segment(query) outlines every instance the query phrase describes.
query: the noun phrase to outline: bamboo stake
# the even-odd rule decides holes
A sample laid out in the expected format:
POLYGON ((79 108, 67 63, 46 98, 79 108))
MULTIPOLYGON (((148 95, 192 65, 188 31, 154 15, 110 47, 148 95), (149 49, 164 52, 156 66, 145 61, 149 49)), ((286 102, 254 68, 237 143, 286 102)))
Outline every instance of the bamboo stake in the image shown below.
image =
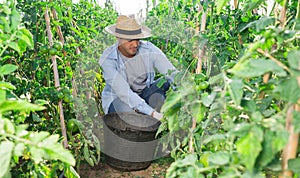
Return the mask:
MULTIPOLYGON (((286 118, 286 128, 290 135, 289 136, 288 142, 286 146, 283 151, 282 158, 282 175, 278 176, 281 178, 287 177, 291 177, 293 176, 293 172, 289 170, 288 169, 288 160, 291 159, 296 158, 297 154, 298 144, 299 138, 299 134, 294 132, 294 127, 292 124, 293 116, 292 112, 295 111, 293 110, 300 111, 299 105, 295 104, 296 105, 291 106, 288 110, 286 118)), ((286 12, 288 0, 285 0, 280 15, 280 22, 281 22, 280 26, 283 28, 285 27, 286 21, 286 12)), ((299 88, 300 86, 300 77, 297 77, 298 83, 299 88)), ((300 65, 299 64, 298 69, 300 69, 300 65)), ((300 100, 298 100, 298 104, 300 101, 300 100)))
POLYGON ((234 9, 236 10, 238 7, 238 0, 234 0, 234 9))
MULTIPOLYGON (((63 140, 63 144, 64 148, 67 148, 68 146, 68 144, 66 130, 64 118, 63 108, 62 104, 62 100, 61 99, 58 103, 59 108, 60 122, 62 132, 63 140)), ((54 74, 54 78, 55 86, 59 92, 60 89, 60 87, 59 76, 57 66, 56 56, 54 55, 51 56, 53 69, 54 74)), ((48 8, 46 8, 45 14, 46 28, 48 37, 48 41, 50 45, 51 47, 53 43, 53 38, 51 30, 49 13, 48 10, 48 8)))
MULTIPOLYGON (((205 46, 203 46, 201 50, 199 48, 198 55, 198 59, 197 63, 196 74, 198 74, 202 72, 202 67, 203 59, 205 52, 205 46)), ((200 32, 203 33, 204 33, 206 28, 206 24, 207 12, 204 12, 203 10, 201 20, 201 25, 200 32)), ((200 31, 196 31, 196 34, 200 33, 198 32, 200 31)), ((203 8, 200 9, 199 7, 199 10, 202 10, 203 8)), ((197 28, 196 30, 198 30, 197 28)))
MULTIPOLYGON (((197 51, 198 55, 196 55, 198 59, 197 62, 196 74, 198 74, 202 73, 202 65, 203 59, 205 55, 205 51, 206 47, 204 45, 201 50, 197 48, 198 52, 197 51)), ((203 11, 202 13, 201 20, 201 24, 200 31, 201 33, 205 32, 206 24, 207 14, 208 13, 203 11)), ((194 152, 193 140, 193 136, 191 134, 189 142, 189 152, 192 153, 194 152)), ((194 131, 197 125, 195 118, 192 118, 192 122, 191 131, 194 131)), ((199 34, 199 28, 196 28, 196 34, 199 34)), ((198 13, 204 9, 202 7, 198 9, 199 11, 198 13)))
MULTIPOLYGON (((59 37, 60 41, 64 44, 64 38, 63 34, 61 30, 61 27, 58 25, 55 26, 56 30, 56 31, 59 37)), ((56 20, 58 19, 57 13, 55 9, 52 9, 53 18, 56 20)))
MULTIPOLYGON (((292 111, 294 110, 298 112, 300 112, 300 108, 299 103, 300 103, 300 99, 299 99, 297 104, 294 105, 290 107, 287 113, 286 122, 286 128, 290 134, 289 136, 288 143, 284 149, 283 151, 282 160, 282 174, 280 177, 280 178, 291 177, 293 176, 293 172, 289 170, 288 169, 288 160, 296 158, 297 154, 299 138, 299 133, 295 133, 294 131, 294 127, 292 124, 293 115, 292 111)), ((300 87, 300 77, 297 77, 298 86, 300 87)), ((298 66, 298 69, 300 69, 300 63, 298 66)))
POLYGON ((293 112, 296 108, 296 110, 300 111, 298 106, 297 105, 293 105, 288 109, 286 119, 286 128, 289 133, 288 143, 286 146, 283 151, 282 158, 282 175, 279 176, 279 178, 293 177, 293 172, 289 170, 288 169, 288 160, 291 159, 296 158, 297 152, 298 142, 299 138, 299 134, 294 132, 294 127, 292 123, 293 117, 292 111, 293 112))
POLYGON ((281 10, 279 20, 280 18, 280 25, 283 29, 285 27, 286 23, 286 15, 287 5, 288 1, 286 0, 284 0, 284 2, 281 10))
MULTIPOLYGON (((54 26, 56 27, 56 31, 59 37, 60 42, 64 45, 65 42, 63 34, 60 26, 54 26)), ((77 96, 77 89, 75 85, 75 81, 73 76, 72 81, 72 94, 75 99, 77 96)), ((56 20, 58 20, 58 18, 57 13, 55 9, 52 9, 53 18, 56 20)), ((68 56, 67 55, 66 51, 64 49, 63 52, 64 57, 68 56)), ((68 62, 65 64, 70 67, 70 63, 68 62)), ((76 48, 76 54, 79 54, 80 52, 77 53, 77 49, 79 48, 76 48)))

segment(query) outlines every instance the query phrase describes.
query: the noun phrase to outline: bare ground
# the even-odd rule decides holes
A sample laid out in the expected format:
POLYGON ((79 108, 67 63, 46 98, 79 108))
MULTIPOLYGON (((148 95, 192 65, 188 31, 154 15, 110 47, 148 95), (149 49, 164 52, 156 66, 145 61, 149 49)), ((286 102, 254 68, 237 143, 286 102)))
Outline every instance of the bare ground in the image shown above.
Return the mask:
POLYGON ((80 166, 79 175, 80 173, 81 178, 153 178, 161 178, 165 177, 166 171, 172 162, 173 160, 170 158, 162 158, 159 160, 153 161, 149 167, 147 169, 138 171, 125 172, 117 170, 111 167, 103 161, 99 163, 99 165, 92 167, 88 164, 83 162, 80 166))

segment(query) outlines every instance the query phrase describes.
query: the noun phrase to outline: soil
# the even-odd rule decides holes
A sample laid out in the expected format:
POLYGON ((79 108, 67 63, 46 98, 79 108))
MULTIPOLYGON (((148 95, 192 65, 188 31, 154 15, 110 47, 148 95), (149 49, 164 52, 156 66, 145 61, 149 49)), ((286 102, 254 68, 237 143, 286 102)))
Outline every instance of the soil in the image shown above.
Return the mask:
POLYGON ((173 160, 172 158, 161 158, 161 159, 153 161, 149 167, 147 169, 138 171, 125 172, 117 170, 111 167, 103 161, 100 162, 97 166, 93 167, 86 163, 81 163, 79 173, 81 178, 153 178, 161 178, 165 177, 166 172, 173 160))

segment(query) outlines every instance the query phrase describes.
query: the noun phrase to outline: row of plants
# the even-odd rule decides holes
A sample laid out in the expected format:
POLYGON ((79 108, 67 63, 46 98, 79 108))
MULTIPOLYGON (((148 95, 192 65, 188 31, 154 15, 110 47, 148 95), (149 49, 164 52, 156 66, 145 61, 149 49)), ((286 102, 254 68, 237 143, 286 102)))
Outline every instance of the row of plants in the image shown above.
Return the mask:
POLYGON ((80 162, 84 160, 92 166, 97 165, 100 160, 100 141, 92 130, 94 126, 93 120, 98 119, 102 112, 99 106, 101 104, 98 96, 103 86, 101 72, 97 64, 97 60, 106 46, 111 44, 112 39, 103 33, 103 28, 112 23, 117 14, 109 3, 103 8, 96 4, 96 2, 82 1, 74 5, 71 0, 57 1, 37 1, 31 0, 21 1, 7 0, 0 4, 1 8, 0 34, 1 96, 1 141, 1 159, 0 163, 1 171, 0 177, 56 177, 64 175, 68 177, 78 177, 80 162), (94 107, 90 108, 91 103, 94 107))
POLYGON ((32 114, 47 109, 43 105, 49 103, 45 100, 41 99, 34 100, 34 104, 29 103, 32 101, 27 94, 21 96, 16 93, 20 92, 10 79, 20 67, 11 61, 14 56, 22 56, 28 48, 32 49, 34 45, 32 35, 30 31, 24 27, 20 14, 15 7, 15 3, 11 1, 0 5, 1 9, 0 32, 1 30, 0 39, 1 43, 0 48, 1 60, 0 75, 1 79, 0 86, 0 126, 1 130, 0 137, 0 155, 1 159, 0 164, 1 170, 0 177, 14 177, 25 176, 40 177, 44 175, 53 176, 59 176, 63 171, 66 176, 71 177, 77 174, 73 167, 75 164, 74 156, 68 151, 64 149, 59 140, 60 138, 59 134, 51 134, 48 132, 40 130, 32 130, 26 119, 32 114), (22 174, 12 171, 20 169, 25 164, 26 168, 22 174))
POLYGON ((157 19, 174 18, 173 28, 166 28, 168 34, 174 42, 158 40, 156 44, 161 45, 170 58, 178 63, 177 67, 183 69, 175 82, 178 86, 176 91, 169 91, 166 101, 162 109, 166 118, 159 130, 159 136, 173 148, 171 156, 176 160, 167 171, 166 177, 239 177, 298 176, 299 172, 298 142, 299 108, 299 57, 299 6, 296 2, 276 1, 269 13, 258 13, 261 9, 266 9, 271 6, 263 1, 234 1, 234 7, 227 0, 197 2, 188 0, 180 1, 160 1, 159 5, 152 10, 149 15, 157 19), (177 21, 182 25, 183 29, 192 28, 192 38, 188 38, 187 34, 176 35, 183 31, 178 29, 177 21))

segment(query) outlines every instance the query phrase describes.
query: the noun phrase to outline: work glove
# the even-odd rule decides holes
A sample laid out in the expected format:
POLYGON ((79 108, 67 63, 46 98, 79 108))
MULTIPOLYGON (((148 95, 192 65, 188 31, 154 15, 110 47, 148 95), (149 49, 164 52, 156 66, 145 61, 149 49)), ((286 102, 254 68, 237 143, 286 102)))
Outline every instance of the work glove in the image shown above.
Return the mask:
POLYGON ((157 119, 157 120, 161 120, 163 118, 163 114, 159 113, 160 112, 153 111, 151 115, 153 117, 157 119))

